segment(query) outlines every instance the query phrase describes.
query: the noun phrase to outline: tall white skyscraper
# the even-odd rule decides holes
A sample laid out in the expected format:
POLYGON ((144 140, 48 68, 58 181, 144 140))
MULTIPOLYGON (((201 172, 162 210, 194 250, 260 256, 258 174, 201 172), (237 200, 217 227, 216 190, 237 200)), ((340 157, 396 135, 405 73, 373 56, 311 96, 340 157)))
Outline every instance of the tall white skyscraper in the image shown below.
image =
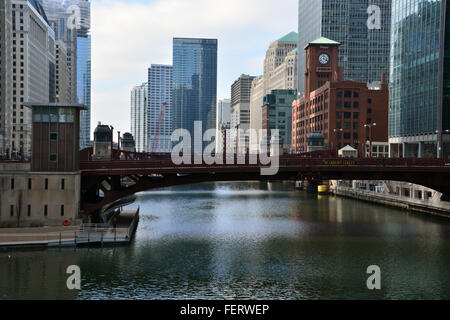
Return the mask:
POLYGON ((135 140, 136 148, 136 152, 149 152, 148 135, 148 85, 149 84, 145 83, 140 86, 134 87, 131 93, 131 132, 135 140))
POLYGON ((0 1, 0 81, 0 157, 6 157, 7 153, 9 153, 12 135, 12 53, 12 7, 11 0, 0 1))
POLYGON ((171 137, 173 129, 172 122, 172 100, 173 78, 173 67, 168 65, 163 65, 153 64, 148 71, 148 110, 149 118, 148 122, 149 142, 149 151, 159 153, 167 153, 171 152, 172 143, 171 142, 171 137))
POLYGON ((13 0, 11 1, 3 1, 0 7, 2 20, 0 24, 1 32, 1 60, 2 66, 0 72, 1 78, 0 137, 2 153, 13 156, 29 158, 31 149, 31 111, 23 106, 23 102, 55 102, 55 42, 54 33, 49 24, 40 2, 36 0, 13 0))

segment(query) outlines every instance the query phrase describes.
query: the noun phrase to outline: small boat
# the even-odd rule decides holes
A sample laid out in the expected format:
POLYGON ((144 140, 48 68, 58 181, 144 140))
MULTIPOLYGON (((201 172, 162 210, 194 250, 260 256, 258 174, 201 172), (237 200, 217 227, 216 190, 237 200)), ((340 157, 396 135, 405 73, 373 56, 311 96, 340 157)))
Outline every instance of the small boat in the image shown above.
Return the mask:
POLYGON ((304 182, 302 181, 296 181, 295 188, 295 189, 300 190, 304 190, 304 182))

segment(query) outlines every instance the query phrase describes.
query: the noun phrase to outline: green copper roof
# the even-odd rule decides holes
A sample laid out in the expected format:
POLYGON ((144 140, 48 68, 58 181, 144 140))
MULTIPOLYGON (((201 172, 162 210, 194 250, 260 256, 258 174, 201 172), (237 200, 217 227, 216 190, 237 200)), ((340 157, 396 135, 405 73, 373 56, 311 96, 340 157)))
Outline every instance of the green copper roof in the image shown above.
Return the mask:
POLYGON ((298 40, 298 34, 295 32, 290 32, 290 33, 281 38, 276 41, 280 42, 297 42, 298 40))
POLYGON ((340 44, 340 43, 333 40, 327 39, 329 38, 321 37, 309 43, 310 44, 325 44, 323 45, 332 44, 340 44))

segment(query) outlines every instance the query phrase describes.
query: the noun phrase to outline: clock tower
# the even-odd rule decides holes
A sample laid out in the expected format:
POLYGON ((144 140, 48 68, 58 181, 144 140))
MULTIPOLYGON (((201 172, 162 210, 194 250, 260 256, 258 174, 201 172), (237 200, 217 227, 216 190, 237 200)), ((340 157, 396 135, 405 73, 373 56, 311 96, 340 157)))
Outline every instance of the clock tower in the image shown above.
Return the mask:
POLYGON ((305 85, 305 96, 308 97, 310 93, 323 86, 328 81, 338 80, 340 71, 338 64, 339 49, 340 43, 323 37, 311 42, 305 47, 306 53, 305 85))

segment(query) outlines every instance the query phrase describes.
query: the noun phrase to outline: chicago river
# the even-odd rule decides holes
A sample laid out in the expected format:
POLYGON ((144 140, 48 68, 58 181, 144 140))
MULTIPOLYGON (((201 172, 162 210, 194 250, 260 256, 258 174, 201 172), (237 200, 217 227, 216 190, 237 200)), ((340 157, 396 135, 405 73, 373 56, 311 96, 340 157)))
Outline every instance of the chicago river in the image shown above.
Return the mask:
POLYGON ((280 299, 450 299, 450 221, 350 199, 331 196, 322 196, 294 191, 292 184, 245 183, 211 183, 160 190, 139 194, 137 200, 130 208, 134 209, 140 207, 141 215, 135 239, 130 246, 122 247, 51 249, 0 251, 0 299, 280 299), (373 264, 381 268, 381 290, 370 291, 367 287, 367 268, 373 264), (67 287, 67 268, 71 265, 78 265, 81 271, 81 290, 70 291, 67 287))

